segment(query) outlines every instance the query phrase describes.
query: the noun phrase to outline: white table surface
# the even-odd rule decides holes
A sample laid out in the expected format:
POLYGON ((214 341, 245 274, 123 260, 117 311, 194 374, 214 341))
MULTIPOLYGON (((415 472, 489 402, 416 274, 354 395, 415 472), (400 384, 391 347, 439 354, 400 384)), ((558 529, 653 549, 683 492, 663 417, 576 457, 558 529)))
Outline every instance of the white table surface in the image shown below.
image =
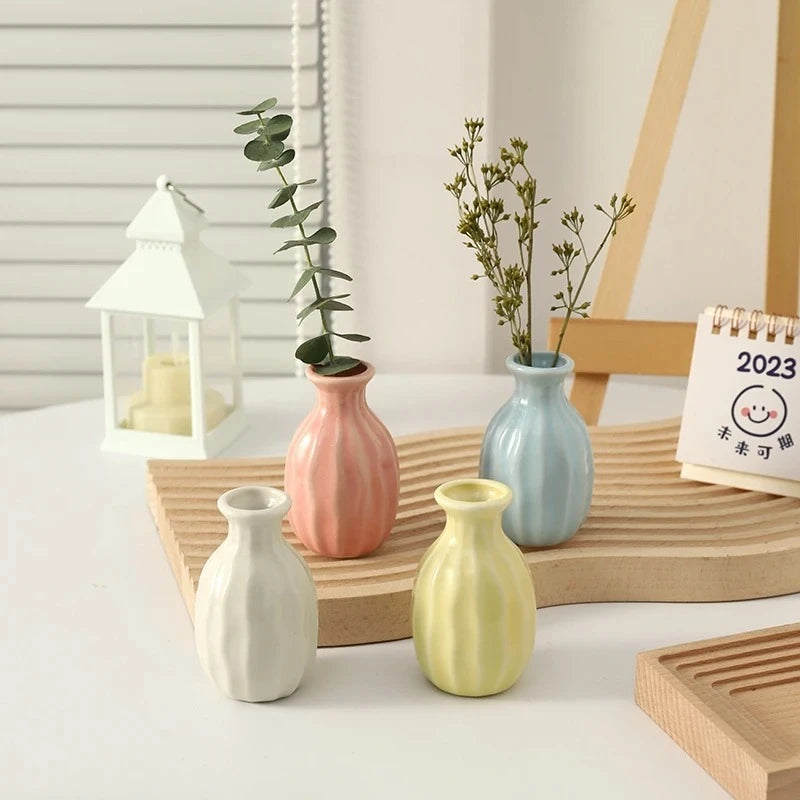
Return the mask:
MULTIPOLYGON (((637 708, 633 700, 634 658, 642 650, 800 620, 800 595, 727 604, 607 604, 541 609, 533 661, 517 685, 504 695, 476 700, 447 696, 428 685, 417 668, 411 641, 321 650, 313 677, 294 696, 272 704, 242 704, 220 696, 203 675, 195 654, 192 629, 146 505, 143 459, 100 453, 102 403, 93 401, 0 417, 0 505, 5 515, 0 552, 0 721, 0 797, 7 798, 309 798, 529 798, 714 800, 728 795, 637 708)), ((396 435, 440 427, 482 424, 510 391, 507 376, 377 376, 369 389, 370 403, 396 435)), ((226 454, 269 455, 283 452, 293 429, 312 402, 312 388, 303 380, 273 379, 246 385, 252 427, 226 454)), ((675 386, 617 382, 605 421, 646 420, 680 413, 682 392, 675 386)))

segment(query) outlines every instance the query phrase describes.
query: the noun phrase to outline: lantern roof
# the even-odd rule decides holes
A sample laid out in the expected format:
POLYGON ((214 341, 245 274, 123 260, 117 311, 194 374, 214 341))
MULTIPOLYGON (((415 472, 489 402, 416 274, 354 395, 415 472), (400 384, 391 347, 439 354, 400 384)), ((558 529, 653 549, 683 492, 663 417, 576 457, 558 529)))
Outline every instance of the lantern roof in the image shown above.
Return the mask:
POLYGON ((162 175, 156 181, 156 190, 127 228, 127 238, 137 239, 136 248, 87 303, 87 307, 120 313, 193 319, 204 319, 239 294, 249 283, 230 263, 207 247, 199 238, 199 233, 208 225, 204 213, 162 175))

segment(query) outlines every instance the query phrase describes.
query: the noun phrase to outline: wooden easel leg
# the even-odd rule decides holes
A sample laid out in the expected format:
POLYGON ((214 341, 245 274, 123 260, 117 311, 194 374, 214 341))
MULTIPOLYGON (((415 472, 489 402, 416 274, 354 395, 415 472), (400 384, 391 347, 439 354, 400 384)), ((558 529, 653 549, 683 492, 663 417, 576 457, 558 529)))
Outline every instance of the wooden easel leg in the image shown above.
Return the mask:
MULTIPOLYGON (((612 240, 592 308, 593 316, 610 319, 624 318, 627 312, 635 280, 658 195, 707 16, 710 0, 677 0, 630 170, 626 190, 636 202, 636 212, 625 224, 624 235, 612 240)), ((608 376, 577 374, 571 396, 573 403, 589 424, 596 424, 603 404, 608 376)))
POLYGON ((772 171, 765 307, 766 312, 797 317, 800 282, 800 48, 800 0, 780 0, 777 57, 772 171))

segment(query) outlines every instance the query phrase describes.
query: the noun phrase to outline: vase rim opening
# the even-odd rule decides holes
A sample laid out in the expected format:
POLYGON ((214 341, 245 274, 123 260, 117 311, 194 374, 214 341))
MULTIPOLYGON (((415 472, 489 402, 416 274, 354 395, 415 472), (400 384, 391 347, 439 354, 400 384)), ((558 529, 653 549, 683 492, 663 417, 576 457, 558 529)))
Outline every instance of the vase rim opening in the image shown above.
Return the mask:
POLYGON ((503 483, 489 479, 477 478, 466 478, 453 480, 440 485, 435 492, 435 500, 443 509, 503 510, 510 504, 512 497, 511 489, 503 483))
POLYGON ((266 514, 282 517, 288 512, 291 506, 291 500, 288 495, 281 491, 272 487, 252 485, 248 486, 237 487, 226 492, 219 497, 217 504, 220 511, 227 518, 251 516, 258 516, 266 514))
POLYGON ((549 375, 570 375, 574 370, 575 365, 572 358, 563 352, 559 353, 559 357, 556 366, 552 366, 553 351, 533 351, 533 365, 525 365, 520 362, 518 352, 508 356, 505 363, 507 368, 513 373, 549 375))
MULTIPOLYGON (((331 375, 321 375, 315 369, 314 365, 307 365, 306 370, 306 375, 311 382, 315 384, 323 384, 327 386, 339 386, 344 387, 348 385, 354 386, 367 383, 375 375, 375 368, 371 363, 361 359, 362 369, 351 374, 331 375)), ((355 367, 351 369, 359 369, 355 367)))

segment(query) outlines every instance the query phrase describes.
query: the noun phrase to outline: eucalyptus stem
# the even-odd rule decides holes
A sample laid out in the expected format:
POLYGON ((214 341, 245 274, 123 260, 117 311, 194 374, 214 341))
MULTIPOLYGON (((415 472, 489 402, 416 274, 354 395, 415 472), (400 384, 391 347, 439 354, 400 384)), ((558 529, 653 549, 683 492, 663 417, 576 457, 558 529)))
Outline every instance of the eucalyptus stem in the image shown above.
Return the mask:
POLYGON ((268 206, 272 210, 288 203, 292 213, 275 219, 271 223, 271 227, 281 229, 296 228, 301 238, 287 241, 274 252, 278 253, 297 247, 303 247, 306 265, 298 277, 289 299, 296 298, 310 282, 314 292, 314 299, 297 313, 298 325, 315 311, 320 315, 322 333, 300 343, 295 350, 295 357, 304 363, 313 366, 320 375, 339 375, 359 367, 363 363, 356 358, 334 354, 333 336, 351 342, 367 342, 370 337, 357 333, 340 333, 334 330, 327 316, 328 311, 353 311, 352 307, 341 301, 350 294, 323 295, 320 285, 320 277, 349 281, 353 278, 345 272, 313 263, 310 246, 328 246, 336 239, 336 231, 327 225, 307 234, 305 223, 313 211, 323 204, 324 200, 317 201, 303 208, 298 207, 296 196, 299 187, 315 183, 315 179, 290 183, 281 169, 294 160, 295 151, 284 144, 291 131, 293 120, 287 113, 265 118, 264 113, 277 105, 277 99, 272 97, 249 109, 236 113, 246 117, 255 117, 233 128, 236 134, 256 134, 244 147, 244 155, 249 161, 258 162, 258 171, 276 170, 282 184, 268 206))
MULTIPOLYGON (((322 330, 327 339, 328 359, 328 364, 333 361, 334 355, 330 332, 328 328, 324 311, 320 307, 319 311, 322 330)), ((310 281, 315 293, 316 302, 321 302, 323 298, 318 283, 316 274, 313 274, 310 281)), ((305 254, 307 265, 309 269, 313 269, 314 265, 310 253, 309 246, 305 243, 302 247, 305 254)), ((276 170, 285 187, 290 185, 285 176, 281 168, 277 166, 276 170)), ((290 205, 294 213, 300 212, 292 195, 289 199, 290 205)), ((303 223, 299 223, 297 227, 303 240, 307 239, 303 223)))

